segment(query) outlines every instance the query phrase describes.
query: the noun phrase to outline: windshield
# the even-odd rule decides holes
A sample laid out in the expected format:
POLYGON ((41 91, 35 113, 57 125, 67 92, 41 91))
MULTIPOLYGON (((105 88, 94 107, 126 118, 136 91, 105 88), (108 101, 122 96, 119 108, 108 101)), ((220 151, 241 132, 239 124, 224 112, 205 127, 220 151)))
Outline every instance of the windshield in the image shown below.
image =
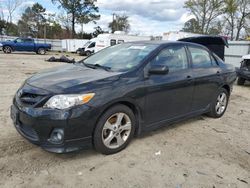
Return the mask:
POLYGON ((83 47, 89 47, 87 46, 93 42, 91 41, 87 41, 89 42, 85 43, 83 47))
POLYGON ((140 64, 141 61, 155 49, 159 46, 158 45, 148 44, 142 44, 124 43, 107 48, 95 54, 84 60, 85 65, 86 64, 93 65, 98 65, 108 67, 113 71, 117 71, 122 72, 127 71, 135 67, 140 64))

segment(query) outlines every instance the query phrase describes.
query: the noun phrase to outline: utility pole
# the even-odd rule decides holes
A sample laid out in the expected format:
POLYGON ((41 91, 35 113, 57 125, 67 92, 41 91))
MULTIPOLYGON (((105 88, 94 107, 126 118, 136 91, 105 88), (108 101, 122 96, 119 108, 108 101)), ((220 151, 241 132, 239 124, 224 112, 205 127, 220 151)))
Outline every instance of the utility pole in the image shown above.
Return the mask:
POLYGON ((112 23, 115 25, 111 26, 114 28, 114 32, 117 31, 117 16, 114 12, 112 15, 113 15, 113 19, 112 23))

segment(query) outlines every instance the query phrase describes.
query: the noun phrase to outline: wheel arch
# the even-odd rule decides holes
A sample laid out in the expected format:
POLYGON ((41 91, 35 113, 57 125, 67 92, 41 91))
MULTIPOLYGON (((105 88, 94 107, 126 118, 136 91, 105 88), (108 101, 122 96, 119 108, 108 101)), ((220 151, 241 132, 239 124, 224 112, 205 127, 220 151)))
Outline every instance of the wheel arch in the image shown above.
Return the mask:
POLYGON ((222 88, 226 89, 229 95, 231 94, 231 88, 228 84, 224 84, 221 88, 222 88))
MULTIPOLYGON (((137 105, 131 101, 127 100, 118 100, 120 101, 116 101, 105 106, 101 112, 100 113, 95 123, 95 125, 96 125, 103 114, 109 109, 114 106, 121 104, 126 106, 131 109, 135 116, 136 121, 135 134, 135 135, 139 135, 141 132, 141 118, 142 116, 141 111, 137 105)), ((93 133, 94 135, 95 128, 96 128, 95 126, 93 133)))
POLYGON ((14 50, 13 46, 9 45, 10 44, 5 44, 5 46, 4 44, 2 48, 9 47, 13 50, 12 51, 14 50))

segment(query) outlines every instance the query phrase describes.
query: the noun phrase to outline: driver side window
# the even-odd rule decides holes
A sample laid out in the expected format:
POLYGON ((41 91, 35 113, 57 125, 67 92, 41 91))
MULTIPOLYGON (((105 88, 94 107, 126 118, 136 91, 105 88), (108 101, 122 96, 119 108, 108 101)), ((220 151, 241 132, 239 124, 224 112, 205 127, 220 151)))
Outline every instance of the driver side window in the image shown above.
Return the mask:
POLYGON ((23 39, 19 38, 17 39, 16 40, 17 43, 22 43, 23 41, 23 39))
POLYGON ((171 46, 164 49, 151 61, 151 65, 161 65, 168 66, 169 70, 169 72, 175 72, 181 70, 187 69, 188 67, 188 63, 186 51, 184 47, 185 46, 181 46, 177 45, 179 46, 171 46))

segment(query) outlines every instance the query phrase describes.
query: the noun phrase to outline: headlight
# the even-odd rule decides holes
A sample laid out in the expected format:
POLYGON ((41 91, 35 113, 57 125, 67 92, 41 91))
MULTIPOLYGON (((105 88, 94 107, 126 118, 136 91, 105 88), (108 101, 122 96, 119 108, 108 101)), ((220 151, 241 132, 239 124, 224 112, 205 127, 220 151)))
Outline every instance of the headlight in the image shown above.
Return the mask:
POLYGON ((52 97, 48 100, 44 106, 45 108, 60 109, 64 109, 72 107, 77 105, 81 105, 87 103, 94 97, 95 93, 90 93, 86 94, 81 94, 83 95, 76 94, 58 95, 56 95, 52 97))
POLYGON ((0 43, 0 47, 4 46, 2 45, 4 44, 0 43))

